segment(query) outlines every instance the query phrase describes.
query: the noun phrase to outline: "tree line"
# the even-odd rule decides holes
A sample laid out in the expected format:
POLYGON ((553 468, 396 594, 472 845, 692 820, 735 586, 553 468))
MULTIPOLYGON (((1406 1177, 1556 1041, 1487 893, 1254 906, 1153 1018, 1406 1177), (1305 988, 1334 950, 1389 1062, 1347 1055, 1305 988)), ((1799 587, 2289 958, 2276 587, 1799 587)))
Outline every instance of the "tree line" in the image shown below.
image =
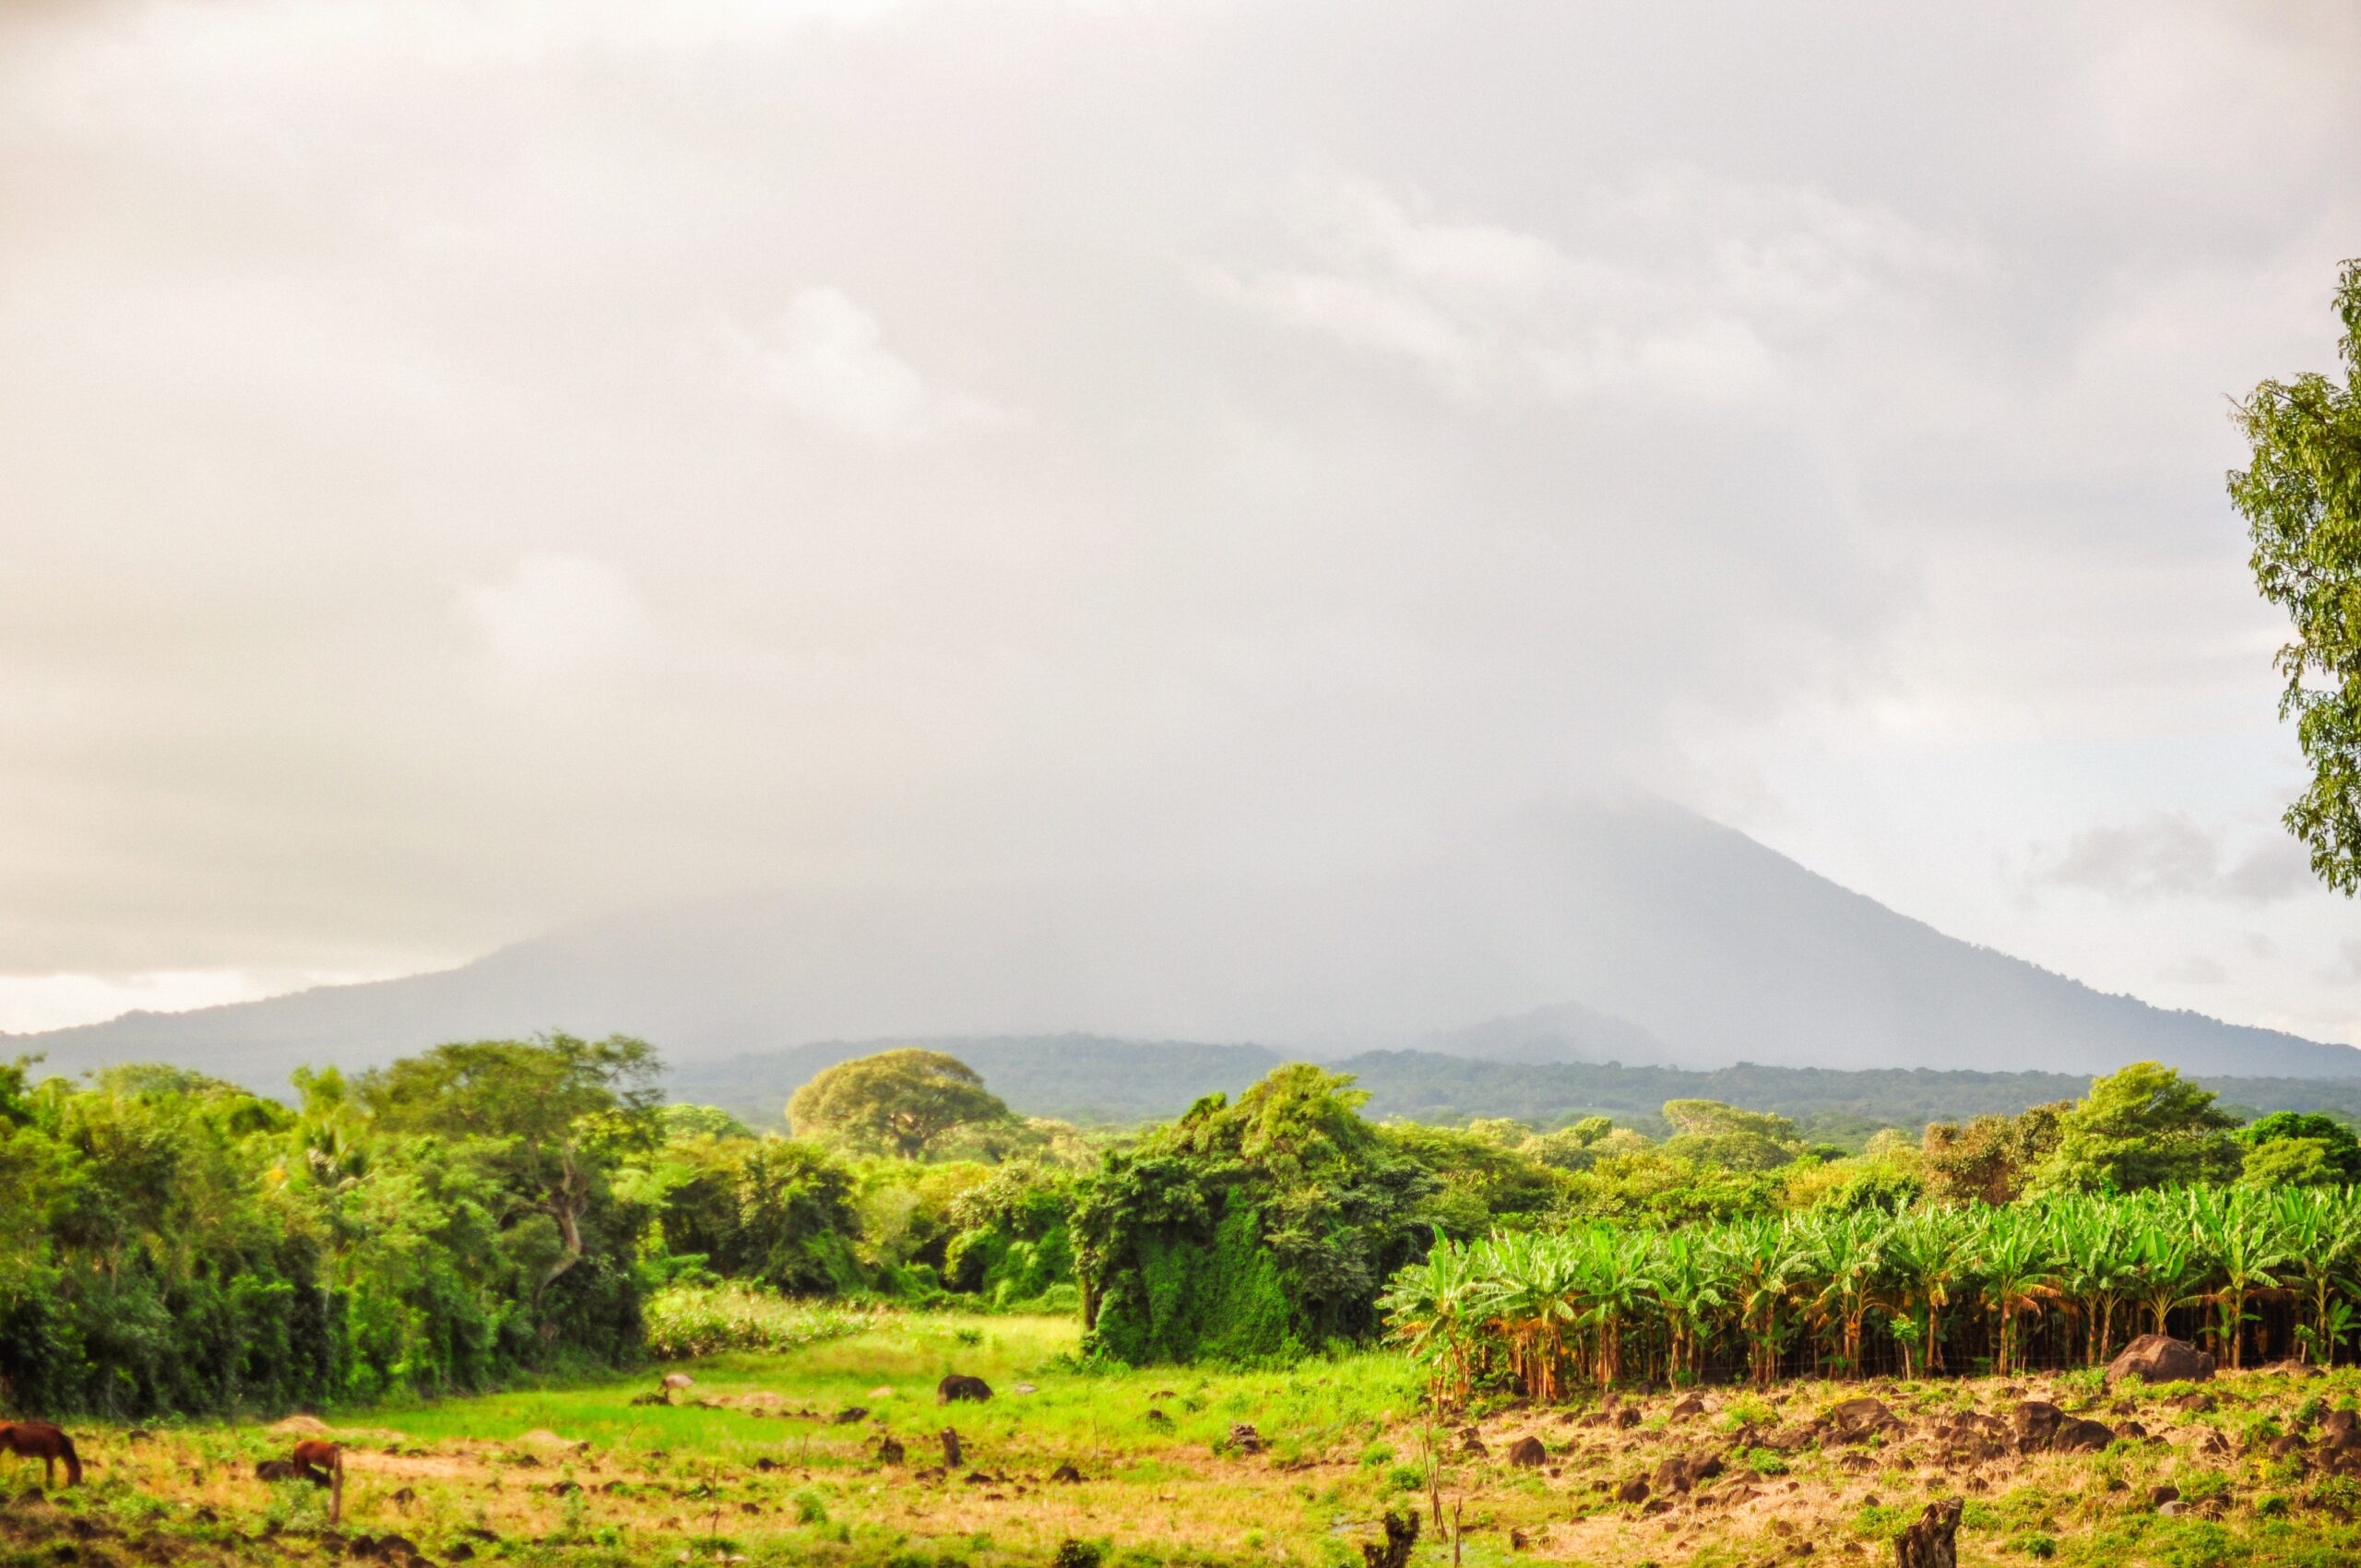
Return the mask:
MULTIPOLYGON (((2284 1111, 2241 1127, 2205 1090, 2150 1063, 2099 1081, 2082 1099, 1873 1137, 1855 1152, 1786 1117, 1696 1098, 1665 1101, 1645 1133, 1601 1115, 1545 1127, 1498 1118, 1451 1127, 1372 1120, 1348 1075, 1284 1064, 1235 1097, 1209 1094, 1175 1121, 1116 1134, 1015 1115, 955 1057, 910 1049, 838 1063, 797 1089, 785 1125, 759 1134, 722 1110, 661 1102, 656 1052, 639 1040, 558 1037, 445 1045, 364 1075, 297 1074, 290 1104, 182 1069, 125 1066, 77 1082, 0 1067, 0 1399, 20 1412, 249 1411, 477 1388, 527 1372, 620 1364, 639 1357, 655 1293, 753 1288, 786 1296, 1079 1313, 1086 1353, 1133 1362, 1284 1360, 1400 1328, 1421 1268, 1501 1274, 1530 1263, 1571 1282, 1552 1321, 1588 1321, 1601 1291, 1620 1301, 1613 1363, 1710 1372, 1750 1344, 1780 1358, 1978 1357, 1974 1313, 1943 1320, 1867 1305, 1830 1351, 1813 1263, 1841 1240, 1885 1270, 1944 1216, 2015 1215, 2016 1230, 1977 1219, 1976 1249, 2004 1234, 2054 1239, 2077 1194, 2339 1192, 2361 1176, 2361 1146, 2337 1118, 2284 1111), (1774 1237, 1792 1257, 1769 1317, 1738 1313, 1705 1337, 1651 1285, 1708 1238, 1774 1237)), ((2066 1307, 2001 1314, 2047 1355, 2066 1307)), ((1597 1366, 1599 1348, 1578 1335, 1532 1365, 1597 1366)), ((2032 1277, 2043 1303, 2064 1299, 2041 1265, 2032 1277)))
POLYGON ((723 1112, 661 1103, 657 1053, 643 1041, 555 1037, 448 1044, 363 1075, 298 1073, 291 1105, 181 1068, 121 1066, 79 1081, 35 1078, 32 1062, 0 1064, 0 1408, 48 1414, 259 1411, 480 1388, 524 1372, 623 1364, 642 1354, 644 1304, 655 1290, 735 1278, 790 1294, 1069 1305, 1074 1297, 1064 1221, 1082 1150, 1061 1130, 1010 1118, 960 1064, 909 1052, 883 1069, 885 1088, 919 1087, 940 1119, 912 1146, 907 1123, 871 1124, 858 1091, 811 1107, 804 1137, 758 1136, 723 1112))

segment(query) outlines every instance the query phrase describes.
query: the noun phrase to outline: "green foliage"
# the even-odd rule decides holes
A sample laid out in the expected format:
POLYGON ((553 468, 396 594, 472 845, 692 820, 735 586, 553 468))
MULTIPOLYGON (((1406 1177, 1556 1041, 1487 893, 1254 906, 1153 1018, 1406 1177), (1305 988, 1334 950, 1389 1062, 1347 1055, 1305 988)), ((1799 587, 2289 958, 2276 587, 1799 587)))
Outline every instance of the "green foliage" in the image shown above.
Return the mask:
POLYGON ((756 1281, 794 1295, 860 1289, 865 1278, 855 1251, 854 1173, 821 1147, 777 1137, 724 1139, 700 1134, 667 1144, 661 1211, 663 1242, 671 1252, 699 1256, 714 1272, 756 1281))
POLYGON ((2217 1351, 2231 1367, 2242 1364, 2255 1301, 2276 1295, 2295 1303, 2296 1348, 2322 1360, 2351 1336, 2361 1295, 2361 1189, 2283 1189, 2171 1187, 2115 1195, 2065 1194, 2015 1204, 1814 1210, 1666 1229, 1593 1222, 1547 1235, 1504 1231, 1464 1245, 1445 1239, 1394 1277, 1382 1303, 1394 1334, 1453 1398, 1490 1386, 1545 1400, 1583 1381, 1608 1386, 1636 1365, 1662 1382, 1694 1379, 1710 1353, 1744 1357, 1756 1384, 1766 1384, 1802 1352, 1802 1370, 1857 1373, 1873 1348, 1906 1376, 1970 1366, 1987 1354, 2003 1375, 2021 1368, 2036 1334, 2095 1368, 2142 1329, 2164 1330, 2173 1313, 2203 1307, 2217 1351))
POLYGON ((948 1218, 952 1235, 945 1247, 943 1275, 945 1286, 1004 1308, 1042 1301, 1074 1278, 1074 1253, 1067 1219, 1080 1187, 1075 1175, 1029 1160, 1001 1166, 980 1183, 959 1194, 951 1203, 948 1218))
POLYGON ((983 1087, 981 1077, 958 1059, 937 1051, 908 1049, 879 1052, 826 1069, 797 1090, 788 1105, 788 1116, 798 1136, 837 1144, 856 1151, 918 1158, 944 1134, 975 1123, 1010 1121, 1012 1115, 1004 1102, 983 1087))
POLYGON ((1330 1340, 1365 1338, 1377 1330, 1376 1301, 1386 1275, 1419 1252, 1434 1229, 1426 1210, 1444 1184, 1384 1131, 1362 1121, 1349 1079, 1303 1063, 1276 1070, 1231 1103, 1213 1095, 1125 1154, 1116 1154, 1080 1201, 1074 1221, 1090 1350, 1129 1362, 1293 1355, 1330 1340))
POLYGON ((1569 1217, 1677 1225, 1730 1219, 1776 1211, 1783 1189, 1780 1175, 1770 1170, 1736 1170, 1652 1148, 1601 1157, 1569 1180, 1562 1209, 1569 1217))
POLYGON ((2240 1180, 2265 1185, 2314 1185, 2361 1182, 2361 1142, 2344 1122, 2322 1113, 2282 1111, 2260 1117, 2236 1134, 2245 1151, 2240 1180))
POLYGON ((2065 1116, 2075 1108, 2070 1100, 2031 1107, 2014 1116, 1981 1115, 1964 1126, 1950 1123, 1931 1123, 1923 1133, 1922 1158, 1929 1194, 1940 1201, 1975 1200, 1992 1204, 2011 1203, 2023 1194, 2031 1171, 2057 1149, 2065 1116))
POLYGON ((296 1111, 199 1075, 158 1067, 118 1067, 80 1087, 57 1078, 30 1087, 21 1067, 0 1075, 0 1197, 9 1266, 0 1269, 0 1376, 19 1408, 132 1417, 169 1411, 253 1410, 479 1384, 512 1367, 635 1357, 642 1333, 634 1245, 644 1217, 609 1186, 614 1161, 644 1137, 654 1055, 636 1041, 584 1042, 563 1038, 453 1046, 350 1085, 337 1073, 298 1075, 296 1111))
POLYGON ((875 1324, 875 1313, 831 1304, 789 1301, 767 1292, 735 1282, 714 1287, 673 1286, 655 1293, 646 1304, 646 1346, 651 1355, 667 1360, 684 1360, 732 1350, 784 1351, 860 1332, 875 1324))
POLYGON ((2032 1174, 2031 1191, 2133 1191, 2176 1182, 2228 1180, 2239 1168, 2238 1146, 2227 1134, 2236 1121, 2215 1107, 2215 1094, 2180 1077, 2177 1071, 2151 1062, 2135 1063, 2094 1083, 2090 1094, 2059 1120, 2059 1141, 2032 1174))
POLYGON ((2331 886, 2350 895, 2361 888, 2361 620, 2353 613, 2356 593, 2361 593, 2361 259, 2342 267, 2334 303, 2344 328, 2338 350, 2345 370, 2343 384, 2318 374, 2260 385, 2237 410, 2237 421, 2250 448, 2250 464, 2228 476, 2229 496, 2249 526, 2254 575, 2262 596, 2288 612, 2295 636, 2277 653, 2276 665, 2284 682, 2279 713, 2296 719, 2298 742, 2312 770, 2312 781, 2285 814, 2286 827, 2309 848, 2313 872, 2331 886))

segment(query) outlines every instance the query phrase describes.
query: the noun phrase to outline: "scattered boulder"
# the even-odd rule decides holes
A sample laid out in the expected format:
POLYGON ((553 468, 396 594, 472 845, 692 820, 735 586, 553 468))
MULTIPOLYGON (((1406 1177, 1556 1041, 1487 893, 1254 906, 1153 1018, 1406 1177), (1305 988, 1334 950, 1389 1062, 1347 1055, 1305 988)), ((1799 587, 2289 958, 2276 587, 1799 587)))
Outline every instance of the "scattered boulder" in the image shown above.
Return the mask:
POLYGON ((2318 1428, 2317 1440, 2321 1446, 2332 1449, 2361 1449, 2361 1415, 2352 1410, 2335 1409, 2328 1412, 2320 1418, 2318 1428))
POLYGON ((959 1437, 955 1429, 945 1427, 940 1434, 943 1455, 943 1464, 946 1471, 958 1468, 962 1462, 962 1449, 959 1437))
POLYGON ((879 1438, 877 1456, 882 1464, 898 1466, 904 1463, 906 1455, 904 1445, 890 1434, 879 1438))
POLYGON ((1903 1431, 1902 1422, 1882 1401, 1872 1396, 1862 1396, 1842 1401, 1829 1411, 1824 1419, 1827 1435, 1835 1442, 1843 1443, 1862 1443, 1879 1435, 1900 1436, 1903 1431))
POLYGON ((2103 1423, 2093 1420, 2070 1417, 2060 1422, 2051 1443, 2051 1451, 2058 1453, 2086 1453, 2103 1451, 2116 1439, 2116 1432, 2103 1423))
POLYGON ((1169 1418, 1159 1408, 1152 1407, 1146 1411, 1145 1419, 1147 1425, 1168 1428, 1172 1424, 1169 1418))
POLYGON ((2047 1451, 2065 1415, 2056 1405, 2044 1401, 2024 1401, 2016 1407, 2011 1417, 2011 1439, 2019 1453, 2027 1454, 2047 1451))
POLYGON ((992 1398, 992 1391, 981 1378, 955 1373, 945 1376, 937 1386, 938 1405, 958 1401, 986 1402, 992 1398))
POLYGON ((1639 1426, 1642 1414, 1636 1407, 1626 1406, 1612 1411, 1608 1418, 1608 1425, 1619 1429, 1628 1429, 1639 1426))
POLYGON ((1247 1454, 1257 1454, 1263 1451, 1264 1443, 1256 1428, 1252 1424, 1241 1422, 1232 1425, 1228 1435, 1230 1444, 1239 1451, 1247 1454))
POLYGON ((1538 1438, 1528 1434, 1518 1439, 1512 1444, 1507 1453, 1508 1463, 1514 1467, 1538 1467, 1546 1462, 1547 1453, 1545 1446, 1538 1438))
POLYGON ((1634 1477, 1618 1489, 1616 1495, 1618 1501, 1628 1503, 1637 1503, 1644 1502, 1649 1495, 1650 1488, 1648 1479, 1644 1477, 1634 1477))
POLYGON ((2152 1508, 2160 1508, 2165 1504, 2177 1502, 2181 1495, 2177 1487, 2170 1484, 2160 1484, 2151 1490, 2149 1500, 2152 1508))
POLYGON ((844 1425, 855 1423, 866 1418, 870 1412, 864 1407, 849 1407, 838 1411, 832 1419, 834 1424, 844 1425))
POLYGON ((1077 1468, 1070 1463, 1063 1463, 1051 1472, 1050 1479, 1054 1482, 1072 1484, 1080 1482, 1082 1478, 1077 1468))
POLYGON ((1479 1437, 1469 1435, 1462 1439, 1461 1453, 1473 1456, 1481 1457, 1489 1455, 1489 1449, 1479 1437))
POLYGON ((1694 1395, 1691 1395, 1673 1406, 1669 1413, 1673 1420, 1685 1420, 1704 1414, 1707 1408, 1703 1399, 1694 1395))
POLYGON ((254 1468, 256 1479, 267 1482, 284 1481, 295 1479, 297 1472, 294 1466, 289 1461, 277 1459, 267 1459, 258 1462, 254 1468))
POLYGON ((1957 1568, 1958 1557, 1956 1537, 1964 1509, 1963 1501, 1953 1498, 1929 1503, 1919 1519, 1912 1523, 1895 1540, 1896 1568, 1957 1568))
POLYGON ((2206 1381, 2214 1376, 2215 1358, 2181 1340, 2161 1334, 2147 1334, 2133 1340, 2106 1368, 2103 1381, 2110 1388, 2123 1377, 2137 1375, 2149 1384, 2206 1381))

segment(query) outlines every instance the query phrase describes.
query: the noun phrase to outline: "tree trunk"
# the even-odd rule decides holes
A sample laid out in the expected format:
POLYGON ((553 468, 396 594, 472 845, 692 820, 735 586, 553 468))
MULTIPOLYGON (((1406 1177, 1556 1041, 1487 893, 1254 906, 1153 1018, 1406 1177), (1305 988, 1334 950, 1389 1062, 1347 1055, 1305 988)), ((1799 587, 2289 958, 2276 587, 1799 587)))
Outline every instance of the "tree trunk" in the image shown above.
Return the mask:
POLYGON ((578 1218, 588 1198, 570 1158, 564 1163, 560 1182, 548 1196, 545 1206, 560 1229, 564 1249, 557 1260, 547 1269, 533 1289, 532 1302, 537 1313, 547 1288, 579 1262, 584 1253, 578 1218))
POLYGON ((1960 1499, 1953 1498, 1929 1503, 1922 1515, 1895 1538, 1895 1560, 1897 1568, 1958 1568, 1956 1536, 1964 1505, 1960 1499))
POLYGON ((1387 1514, 1383 1518, 1384 1543, 1363 1543, 1362 1551, 1367 1568, 1406 1568, 1419 1532, 1419 1519, 1416 1510, 1402 1515, 1387 1514))

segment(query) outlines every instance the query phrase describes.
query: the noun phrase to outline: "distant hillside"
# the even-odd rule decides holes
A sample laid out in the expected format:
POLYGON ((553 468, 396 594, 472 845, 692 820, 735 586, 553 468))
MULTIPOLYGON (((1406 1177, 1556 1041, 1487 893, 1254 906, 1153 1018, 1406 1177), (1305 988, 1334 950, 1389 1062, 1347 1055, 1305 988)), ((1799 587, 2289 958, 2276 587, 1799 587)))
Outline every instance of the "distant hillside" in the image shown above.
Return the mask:
POLYGON ((1501 1063, 1573 1063, 1670 1065, 1676 1059, 1673 1050, 1644 1028, 1578 1004, 1565 1004, 1427 1036, 1415 1043, 1415 1049, 1443 1055, 1501 1063))
POLYGON ((682 1064, 667 1074, 666 1091, 675 1100, 720 1106, 760 1131, 777 1128, 791 1093, 821 1070, 860 1055, 913 1043, 955 1055, 980 1073, 990 1088, 1024 1114, 1047 1116, 1089 1124, 1127 1124, 1175 1116, 1198 1098, 1218 1089, 1235 1094, 1282 1063, 1280 1055, 1260 1047, 1138 1041, 1073 1035, 1038 1039, 1003 1038, 818 1042, 780 1051, 682 1064))
MULTIPOLYGON (((1507 1117, 1544 1128, 1592 1113, 1650 1128, 1667 1099, 1701 1097, 1824 1124, 1871 1123, 1916 1130, 1928 1122, 2014 1113, 2031 1105, 2081 1098, 2091 1079, 2072 1075, 1902 1069, 1853 1071, 1746 1065, 1709 1071, 1584 1063, 1490 1062, 1423 1051, 1369 1051, 1322 1064, 1355 1075, 1372 1116, 1454 1124, 1477 1117, 1507 1117)), ((813 1075, 842 1061, 910 1042, 951 1053, 976 1068, 991 1089, 1018 1111, 1097 1124, 1129 1124, 1173 1117, 1207 1092, 1237 1092, 1285 1060, 1266 1048, 1066 1036, 825 1042, 681 1067, 668 1075, 667 1090, 674 1099, 722 1106, 757 1128, 776 1127, 791 1093, 813 1075)), ((2230 1106, 2253 1113, 2280 1109, 2328 1111, 2361 1118, 2361 1080, 2310 1081, 2224 1077, 2204 1080, 2230 1106)))
POLYGON ((1274 864, 1263 880, 1194 883, 1111 877, 1097 885, 805 887, 641 914, 554 932, 451 971, 173 1016, 147 1015, 7 1042, 70 1072, 113 1060, 169 1059, 273 1087, 298 1063, 362 1065, 442 1040, 549 1030, 644 1035, 683 1066, 832 1039, 1052 1037, 1074 1030, 1133 1039, 1258 1040, 1285 1052, 1336 1056, 1383 1046, 1560 1063, 1619 1061, 1703 1070, 1751 1062, 1769 1065, 2095 1073, 2150 1057, 2198 1073, 2361 1078, 2361 1051, 2105 994, 2018 959, 1957 941, 1835 885, 1738 834, 1666 805, 1645 802, 1565 812, 1456 842, 1428 844, 1389 864, 1317 871, 1274 864))

